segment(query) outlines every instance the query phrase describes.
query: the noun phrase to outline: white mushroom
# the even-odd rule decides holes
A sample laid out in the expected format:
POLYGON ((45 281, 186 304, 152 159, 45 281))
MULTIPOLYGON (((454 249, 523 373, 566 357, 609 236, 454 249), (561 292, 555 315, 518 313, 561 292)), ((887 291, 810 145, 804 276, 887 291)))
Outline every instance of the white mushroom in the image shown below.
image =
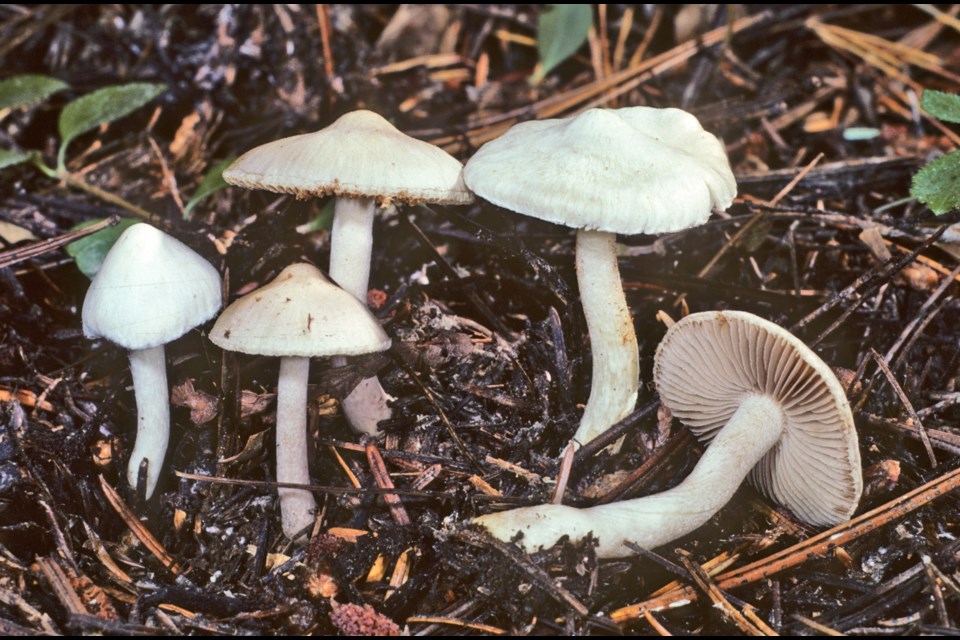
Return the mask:
POLYGON ((216 269, 197 253, 176 239, 147 224, 141 223, 130 226, 117 240, 104 260, 85 297, 82 313, 84 335, 90 338, 103 337, 130 350, 129 357, 138 411, 138 425, 136 442, 129 461, 127 477, 130 486, 135 488, 141 462, 147 460, 146 497, 151 497, 158 481, 169 440, 170 416, 164 345, 212 318, 221 307, 221 279, 216 269))
MULTIPOLYGON (((360 110, 346 114, 325 129, 283 139, 260 146, 244 154, 222 174, 228 183, 248 188, 294 194, 297 198, 337 196, 331 239, 330 278, 366 305, 372 251, 374 214, 378 202, 457 204, 469 204, 474 198, 462 182, 462 164, 437 146, 409 137, 376 113, 360 110)), ((389 398, 376 378, 363 380, 343 402, 344 411, 355 430, 372 436, 378 432, 377 423, 390 417, 389 398)))
POLYGON ((704 131, 694 116, 681 110, 635 107, 616 110, 590 109, 573 118, 527 122, 514 126, 499 138, 483 146, 466 165, 463 176, 468 186, 478 195, 499 206, 548 221, 577 228, 576 268, 581 299, 589 330, 593 363, 591 392, 575 438, 580 444, 590 441, 630 413, 636 402, 639 380, 638 343, 621 284, 616 254, 616 234, 660 233, 680 230, 704 223, 712 211, 728 208, 736 192, 735 181, 722 145, 714 136, 704 131))
MULTIPOLYGON (((310 484, 307 447, 307 388, 310 358, 315 356, 356 355, 386 350, 391 342, 369 310, 351 295, 330 282, 315 266, 301 263, 288 266, 271 282, 239 299, 226 308, 217 320, 210 334, 210 339, 221 348, 242 353, 281 357, 277 399, 277 432, 276 439, 277 479, 279 483, 310 484)), ((316 506, 313 494, 305 489, 279 488, 283 532, 292 539, 313 522, 312 512, 316 506)))
POLYGON ((857 507, 862 490, 859 449, 851 411, 843 389, 828 366, 796 337, 774 324, 743 311, 693 313, 671 327, 657 349, 654 376, 663 403, 702 440, 711 443, 691 474, 676 487, 655 495, 584 509, 555 505, 529 507, 483 516, 475 520, 498 538, 507 541, 522 532, 521 544, 528 552, 554 544, 563 534, 578 542, 591 532, 599 539, 598 557, 622 557, 632 554, 626 542, 651 550, 697 529, 727 503, 747 475, 764 494, 793 511, 800 519, 815 525, 834 525, 849 519, 857 507))

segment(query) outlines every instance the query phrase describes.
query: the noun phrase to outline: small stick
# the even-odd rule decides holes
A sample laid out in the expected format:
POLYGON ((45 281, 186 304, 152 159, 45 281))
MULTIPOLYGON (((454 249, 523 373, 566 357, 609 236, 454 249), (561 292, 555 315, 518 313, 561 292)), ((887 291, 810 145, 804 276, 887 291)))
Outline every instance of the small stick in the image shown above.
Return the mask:
MULTIPOLYGON (((377 447, 372 443, 367 443, 365 448, 368 461, 376 483, 382 489, 394 489, 395 487, 377 447)), ((384 493, 383 498, 389 508, 392 517, 398 526, 405 526, 412 523, 399 496, 395 493, 384 493)))
POLYGON ((914 423, 916 431, 926 450, 932 468, 936 468, 937 462, 935 454, 931 445, 930 440, 923 426, 922 422, 902 388, 897 381, 883 357, 871 347, 868 352, 883 372, 891 386, 903 404, 914 423))

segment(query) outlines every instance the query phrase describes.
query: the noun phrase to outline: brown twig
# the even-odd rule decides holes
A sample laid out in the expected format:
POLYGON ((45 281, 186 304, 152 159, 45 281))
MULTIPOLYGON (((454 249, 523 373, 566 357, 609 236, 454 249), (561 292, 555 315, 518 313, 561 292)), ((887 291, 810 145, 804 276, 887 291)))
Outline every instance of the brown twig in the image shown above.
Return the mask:
POLYGON ((104 495, 109 503, 131 531, 141 542, 161 563, 165 568, 175 575, 180 573, 180 566, 125 503, 115 489, 108 483, 104 477, 100 476, 100 485, 104 495))
POLYGON ((896 379, 883 357, 871 347, 868 352, 877 364, 886 377, 891 387, 895 392, 904 406, 913 421, 917 433, 927 453, 932 468, 936 468, 937 464, 937 460, 929 439, 921 421, 914 408, 896 379))
MULTIPOLYGON (((382 489, 396 489, 377 448, 373 443, 367 443, 365 448, 368 462, 377 485, 382 489)), ((411 521, 398 494, 389 492, 382 494, 384 500, 388 505, 392 518, 398 526, 408 526, 411 521)))

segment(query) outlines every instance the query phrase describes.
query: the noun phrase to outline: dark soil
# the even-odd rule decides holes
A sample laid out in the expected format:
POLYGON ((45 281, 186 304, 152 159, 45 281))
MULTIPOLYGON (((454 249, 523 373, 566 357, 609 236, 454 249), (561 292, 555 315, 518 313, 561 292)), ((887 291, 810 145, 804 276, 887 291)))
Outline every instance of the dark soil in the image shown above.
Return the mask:
MULTIPOLYGON (((374 109, 409 134, 442 145, 462 160, 513 121, 571 115, 589 106, 686 107, 725 142, 740 185, 737 203, 702 227, 662 237, 625 237, 620 267, 640 341, 642 386, 636 413, 625 420, 622 451, 578 454, 564 503, 584 506, 613 485, 622 497, 656 492, 680 482, 701 451, 684 427, 659 413, 651 378, 653 353, 666 328, 656 316, 716 309, 745 309, 791 329, 830 365, 845 370, 860 439, 866 489, 858 515, 900 499, 907 505, 869 517, 840 542, 808 552, 794 546, 818 533, 747 486, 707 526, 673 544, 623 561, 597 561, 589 541, 528 555, 464 526, 473 515, 547 500, 590 389, 590 350, 573 272, 573 232, 479 202, 467 208, 406 207, 378 219, 371 285, 394 350, 335 372, 321 359, 312 364, 311 462, 320 510, 318 531, 306 545, 289 543, 280 530, 272 461, 275 359, 222 354, 199 327, 168 347, 169 374, 177 399, 168 465, 154 498, 143 503, 123 480, 137 416, 123 349, 83 338, 79 313, 88 282, 63 250, 52 247, 0 270, 0 628, 4 634, 323 634, 389 632, 390 620, 416 634, 748 633, 955 634, 960 630, 960 509, 953 472, 960 460, 958 247, 927 238, 957 215, 935 216, 908 196, 911 176, 924 162, 958 145, 958 132, 918 112, 921 88, 958 91, 960 44, 955 13, 938 18, 909 5, 715 6, 685 32, 678 8, 659 5, 599 5, 590 41, 535 88, 526 81, 536 63, 537 5, 451 5, 406 13, 395 5, 7 5, 0 8, 0 74, 49 73, 72 87, 40 105, 0 115, 0 148, 37 149, 52 163, 58 146, 57 116, 66 102, 103 87, 136 81, 166 83, 167 89, 145 108, 73 141, 67 154, 69 171, 153 214, 153 222, 196 249, 224 273, 230 301, 299 259, 327 267, 328 231, 296 231, 324 214, 328 203, 228 188, 202 200, 187 219, 181 209, 214 164, 276 138, 319 129, 354 108, 374 109), (382 438, 365 446, 340 416, 336 402, 360 376, 377 372, 396 401, 382 438), (372 449, 383 457, 412 525, 398 526, 367 461, 372 449), (783 551, 786 558, 750 582, 708 578, 783 551), (673 580, 695 591, 638 608, 673 580), (929 499, 908 493, 936 480, 929 499), (653 456, 650 472, 623 479, 653 456)), ((0 217, 48 240, 80 223, 129 212, 20 164, 0 173, 0 217)))

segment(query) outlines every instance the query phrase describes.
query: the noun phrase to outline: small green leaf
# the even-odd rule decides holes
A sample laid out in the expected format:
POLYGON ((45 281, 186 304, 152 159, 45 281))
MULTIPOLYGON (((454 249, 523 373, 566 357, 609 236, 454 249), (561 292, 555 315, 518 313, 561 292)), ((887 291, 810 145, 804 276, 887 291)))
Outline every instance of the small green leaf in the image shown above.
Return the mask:
MULTIPOLYGON (((68 254, 75 259, 78 267, 82 273, 92 280, 98 271, 106 255, 121 234, 130 226, 139 222, 133 219, 123 219, 116 225, 102 230, 67 245, 65 249, 68 254)), ((103 220, 92 220, 76 225, 73 230, 86 228, 103 220)))
POLYGON ((0 149, 0 170, 18 164, 31 160, 31 154, 5 149, 0 149))
POLYGON ((593 21, 592 4, 547 4, 539 15, 537 41, 540 66, 530 80, 531 84, 538 84, 555 67, 574 54, 586 40, 593 21))
POLYGON ((877 138, 881 135, 881 131, 879 129, 871 127, 848 127, 843 132, 843 138, 848 141, 859 141, 872 140, 877 138))
POLYGON ((960 207, 960 149, 941 157, 929 163, 920 170, 913 178, 911 189, 911 195, 921 202, 927 205, 935 214, 939 215, 960 207))
POLYGON ((329 198, 319 212, 310 220, 304 224, 297 227, 296 230, 298 233, 305 234, 323 230, 331 230, 332 226, 335 209, 335 198, 329 198))
POLYGON ((14 108, 33 105, 41 102, 55 93, 70 88, 67 84, 57 79, 45 75, 33 74, 13 76, 0 82, 0 109, 14 108))
POLYGON ((74 138, 103 124, 122 118, 148 103, 165 89, 165 84, 135 83, 126 85, 104 88, 70 102, 62 111, 59 120, 59 130, 61 139, 60 158, 62 159, 67 146, 74 138))
POLYGON ((218 163, 211 168, 204 177, 194 194, 184 208, 183 218, 188 220, 195 205, 208 196, 228 186, 222 175, 223 171, 234 162, 235 158, 231 157, 218 163))
POLYGON ((921 106, 924 111, 937 118, 944 121, 956 123, 960 123, 960 95, 952 94, 941 91, 933 90, 924 90, 921 99, 921 106))

